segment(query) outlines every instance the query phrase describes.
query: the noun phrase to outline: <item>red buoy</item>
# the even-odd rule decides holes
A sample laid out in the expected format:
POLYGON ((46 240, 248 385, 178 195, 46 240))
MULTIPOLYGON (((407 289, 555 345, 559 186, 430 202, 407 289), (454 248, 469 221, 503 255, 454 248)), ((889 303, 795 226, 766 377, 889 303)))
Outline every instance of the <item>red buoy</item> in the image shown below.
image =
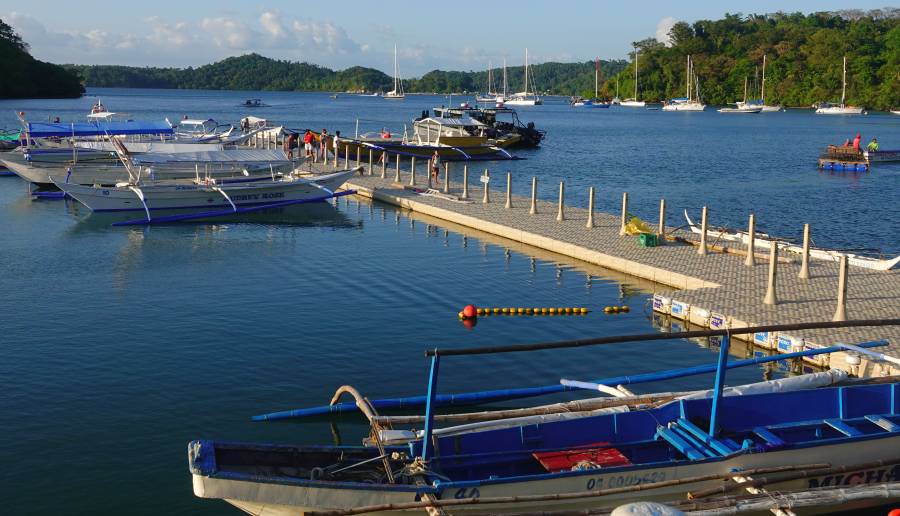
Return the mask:
POLYGON ((467 318, 475 318, 477 315, 477 310, 475 306, 471 304, 469 304, 464 307, 462 312, 464 317, 467 318))

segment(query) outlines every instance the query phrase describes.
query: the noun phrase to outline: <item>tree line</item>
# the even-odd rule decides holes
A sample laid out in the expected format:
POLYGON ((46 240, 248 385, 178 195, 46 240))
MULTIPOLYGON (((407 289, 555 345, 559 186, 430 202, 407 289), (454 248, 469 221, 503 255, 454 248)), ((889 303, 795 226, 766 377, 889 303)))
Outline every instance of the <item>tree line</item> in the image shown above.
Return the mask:
POLYGON ((11 26, 0 20, 0 98, 66 98, 79 97, 84 91, 80 77, 76 74, 59 66, 34 59, 30 54, 28 46, 11 26))

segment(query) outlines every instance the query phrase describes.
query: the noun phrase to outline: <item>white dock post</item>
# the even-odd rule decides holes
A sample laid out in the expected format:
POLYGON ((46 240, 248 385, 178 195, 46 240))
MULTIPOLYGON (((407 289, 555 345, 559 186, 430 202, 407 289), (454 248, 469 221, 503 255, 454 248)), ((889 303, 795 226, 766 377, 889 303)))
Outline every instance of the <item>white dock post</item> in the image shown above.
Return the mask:
POLYGON ((381 168, 381 174, 380 176, 383 180, 386 176, 386 164, 388 159, 388 155, 386 151, 382 151, 381 168))
POLYGON ((531 204, 529 212, 532 215, 537 213, 536 201, 537 179, 534 175, 532 179, 531 196, 531 204))
POLYGON ((559 192, 558 208, 558 212, 556 220, 560 222, 565 219, 564 214, 564 197, 565 185, 564 181, 560 181, 559 192))
POLYGON ((370 176, 374 175, 373 172, 373 153, 371 148, 369 148, 368 151, 368 175, 370 176))
POLYGON ((356 148, 356 154, 355 165, 358 169, 361 163, 361 149, 358 145, 356 148))
POLYGON ((593 185, 589 189, 588 217, 587 219, 586 226, 588 228, 594 228, 593 214, 594 216, 594 195, 595 193, 593 185))
POLYGON ((849 273, 847 256, 842 254, 839 264, 838 292, 837 297, 837 306, 832 321, 847 321, 846 310, 847 284, 848 274, 849 273))
POLYGON ((344 168, 349 170, 350 166, 350 146, 349 144, 345 147, 344 162, 344 168))
POLYGON ((706 206, 702 207, 701 224, 701 231, 700 244, 697 253, 700 255, 707 255, 707 241, 708 219, 708 210, 706 206))
POLYGON ((763 302, 767 305, 777 305, 776 284, 777 260, 777 246, 774 241, 770 248, 768 278, 767 292, 763 302))
POLYGON ((462 194, 461 199, 465 200, 469 200, 468 185, 469 187, 468 180, 468 164, 463 164, 463 190, 462 194))
POLYGON ((483 192, 483 198, 482 202, 485 204, 489 203, 489 182, 490 178, 488 169, 484 169, 483 192))
POLYGON ((334 169, 338 168, 339 164, 339 142, 334 148, 334 169))
POLYGON ((658 236, 657 241, 657 245, 661 245, 665 240, 665 224, 666 206, 666 202, 664 198, 660 199, 659 214, 658 229, 657 234, 658 236))
POLYGON ((444 180, 443 193, 449 193, 450 189, 449 190, 450 178, 450 173, 449 162, 444 162, 444 180))
POLYGON ((409 186, 415 186, 416 164, 416 157, 412 155, 411 160, 411 171, 409 183, 409 186))
POLYGON ((798 276, 801 279, 810 279, 809 268, 809 257, 810 235, 810 225, 806 223, 803 230, 803 246, 801 267, 798 276))
POLYGON ((747 255, 744 265, 752 267, 755 266, 755 215, 751 213, 749 216, 748 232, 747 255))
POLYGON ((400 159, 401 157, 399 153, 397 154, 396 163, 395 176, 394 181, 395 183, 399 183, 401 182, 400 169, 400 159))
POLYGON ((512 208, 511 193, 511 172, 508 171, 507 174, 506 195, 506 199, 505 208, 508 209, 512 208))
POLYGON ((620 236, 626 235, 627 214, 628 198, 628 193, 623 191, 622 206, 621 213, 620 236))

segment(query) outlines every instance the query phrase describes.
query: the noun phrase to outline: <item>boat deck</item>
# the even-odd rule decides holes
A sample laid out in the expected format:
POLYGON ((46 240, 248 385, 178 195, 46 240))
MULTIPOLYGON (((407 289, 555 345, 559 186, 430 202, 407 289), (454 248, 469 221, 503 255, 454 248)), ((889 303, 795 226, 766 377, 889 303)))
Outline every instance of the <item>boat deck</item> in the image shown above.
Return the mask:
MULTIPOLYGON (((451 200, 462 193, 462 165, 452 163, 450 195, 422 195, 406 187, 410 176, 408 168, 401 169, 402 184, 393 183, 396 167, 392 162, 382 180, 380 166, 375 167, 373 175, 356 175, 344 187, 356 189, 360 195, 561 255, 660 284, 654 299, 654 310, 668 315, 676 326, 688 323, 715 328, 831 320, 835 312, 838 287, 838 263, 810 259, 810 280, 799 280, 800 255, 782 252, 779 259, 790 258, 794 263, 779 263, 777 267, 777 306, 763 305, 767 284, 767 250, 757 249, 757 264, 753 267, 744 266, 745 256, 712 251, 702 257, 693 245, 670 242, 658 247, 641 247, 634 236, 619 236, 620 216, 594 211, 594 228, 586 228, 588 209, 565 205, 565 221, 557 222, 557 203, 537 200, 537 214, 529 215, 530 197, 512 196, 512 208, 505 208, 505 177, 492 176, 491 203, 482 204, 483 189, 477 178, 480 172, 470 173, 469 195, 474 202, 467 203, 451 200)), ((878 271, 850 266, 848 279, 847 314, 848 319, 900 318, 900 270, 878 271)), ((786 353, 804 348, 832 345, 837 342, 852 343, 884 338, 892 340, 892 345, 878 349, 888 355, 900 356, 900 327, 809 330, 779 335, 774 334, 738 336, 759 346, 786 353)), ((843 368, 862 375, 900 374, 900 368, 883 362, 874 363, 864 359, 859 366, 846 365, 844 353, 840 354, 816 356, 809 359, 816 364, 843 368)), ((731 250, 743 250, 743 245, 717 241, 710 235, 708 243, 731 250)), ((415 179, 421 189, 427 181, 425 166, 419 165, 415 179)), ((667 234, 696 241, 696 235, 667 228, 667 234)), ((672 216, 681 211, 678 207, 669 207, 668 214, 672 216)), ((543 184, 544 189, 557 187, 543 184)))

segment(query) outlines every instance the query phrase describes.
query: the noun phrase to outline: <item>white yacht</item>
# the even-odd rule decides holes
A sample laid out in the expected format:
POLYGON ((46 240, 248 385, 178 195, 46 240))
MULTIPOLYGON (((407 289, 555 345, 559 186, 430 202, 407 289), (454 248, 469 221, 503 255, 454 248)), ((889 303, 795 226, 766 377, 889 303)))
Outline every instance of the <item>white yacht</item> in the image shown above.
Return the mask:
POLYGON ((858 115, 863 113, 863 108, 861 107, 850 106, 845 104, 846 90, 846 56, 844 56, 843 61, 842 84, 842 92, 841 101, 838 105, 827 103, 820 103, 815 112, 816 114, 837 115, 858 115))
POLYGON ((393 90, 389 91, 384 94, 383 98, 390 100, 400 100, 405 98, 399 68, 397 51, 397 47, 395 44, 394 53, 394 83, 393 90))

